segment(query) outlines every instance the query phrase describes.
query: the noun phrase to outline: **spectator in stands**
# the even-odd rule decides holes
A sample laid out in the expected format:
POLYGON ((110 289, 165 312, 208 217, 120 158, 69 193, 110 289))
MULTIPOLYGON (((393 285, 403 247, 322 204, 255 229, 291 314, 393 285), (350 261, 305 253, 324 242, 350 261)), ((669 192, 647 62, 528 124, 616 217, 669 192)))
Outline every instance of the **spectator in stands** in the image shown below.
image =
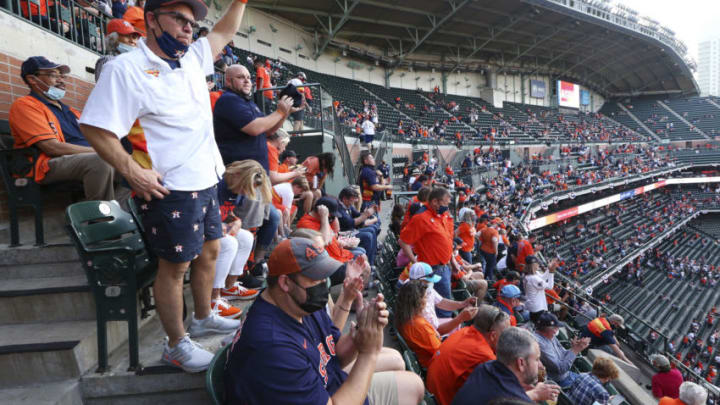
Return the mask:
POLYGON ((619 314, 613 314, 607 318, 599 317, 592 320, 580 328, 580 337, 591 337, 590 347, 594 348, 598 348, 610 353, 627 362, 632 364, 620 348, 615 338, 615 333, 612 328, 624 328, 624 319, 619 314))
POLYGON ((500 241, 500 237, 495 222, 491 220, 489 216, 487 218, 488 222, 481 232, 479 238, 481 242, 480 248, 480 252, 484 260, 485 265, 484 268, 484 273, 486 280, 490 281, 494 279, 494 275, 497 265, 498 246, 500 241))
POLYGON ((293 150, 287 149, 280 154, 279 158, 280 164, 278 168, 278 173, 286 173, 290 171, 297 163, 297 153, 293 150))
POLYGON ((705 405, 707 402, 708 393, 706 389, 698 384, 688 381, 681 383, 679 390, 679 398, 665 397, 661 398, 658 405, 705 405))
POLYGON ((105 44, 106 55, 97 60, 95 66, 95 81, 99 80, 103 65, 111 60, 117 55, 134 50, 137 45, 137 41, 141 35, 128 21, 121 19, 113 19, 109 21, 106 29, 105 44))
POLYGON ((519 317, 521 322, 528 320, 523 315, 522 302, 526 301, 526 297, 522 295, 520 288, 513 284, 509 284, 502 287, 498 292, 497 299, 494 305, 504 312, 508 314, 510 318, 512 326, 517 326, 519 317))
POLYGON ((375 161, 374 157, 370 151, 361 151, 360 158, 362 165, 359 176, 359 182, 362 194, 362 205, 361 209, 365 209, 374 205, 376 206, 376 210, 379 210, 381 197, 385 190, 392 190, 392 185, 388 184, 384 185, 379 182, 377 173, 375 169, 375 161))
POLYGON ((554 288, 554 272, 558 266, 558 262, 555 258, 544 272, 539 272, 540 266, 539 260, 534 255, 525 257, 525 267, 524 265, 525 276, 523 281, 524 289, 527 298, 526 307, 530 314, 530 318, 534 323, 542 311, 547 311, 548 307, 545 292, 545 290, 554 288))
POLYGON ((362 124, 362 135, 361 142, 364 144, 371 145, 374 139, 375 133, 376 128, 369 115, 366 115, 362 124))
POLYGON ((576 338, 572 339, 570 349, 565 349, 557 339, 557 335, 562 324, 553 313, 545 311, 540 314, 535 324, 535 337, 540 347, 541 353, 541 360, 546 370, 549 379, 556 382, 563 389, 568 388, 575 380, 578 376, 578 374, 570 370, 577 355, 589 346, 590 338, 576 338))
POLYGON ((560 390, 557 386, 538 382, 538 372, 542 367, 539 348, 531 333, 524 329, 510 326, 501 333, 496 346, 496 360, 486 362, 477 366, 457 393, 452 403, 454 405, 488 405, 492 400, 500 398, 517 399, 532 403, 548 400, 557 400, 560 390))
POLYGON ((652 365, 658 371, 652 378, 652 392, 654 397, 659 399, 663 397, 678 398, 679 396, 679 389, 683 381, 683 377, 679 370, 675 368, 672 368, 668 358, 660 354, 653 354, 650 358, 652 365))
POLYGON ((408 372, 397 370, 376 373, 377 361, 383 345, 383 329, 388 321, 388 311, 381 295, 372 300, 358 312, 354 333, 342 335, 328 315, 326 309, 329 293, 326 281, 341 265, 310 240, 303 238, 291 238, 280 243, 274 250, 269 260, 268 286, 252 305, 241 332, 237 334, 226 366, 225 379, 226 394, 229 403, 245 403, 249 405, 281 404, 368 404, 418 404, 422 398, 424 391, 422 382, 418 376, 408 372), (349 375, 342 370, 355 360, 349 375))
POLYGON ((122 18, 126 21, 130 23, 140 35, 145 36, 147 31, 146 31, 144 15, 145 0, 135 0, 135 5, 128 7, 124 14, 122 18))
POLYGON ((605 384, 619 377, 619 370, 615 364, 610 358, 604 357, 597 357, 593 363, 592 371, 588 373, 581 373, 575 380, 567 392, 569 398, 574 405, 581 405, 606 404, 610 399, 610 395, 604 387, 605 384))
POLYGON ((65 181, 82 181, 86 199, 92 200, 115 200, 114 169, 101 159, 84 137, 78 124, 79 112, 61 102, 65 94, 65 84, 66 76, 70 71, 68 66, 54 63, 41 56, 27 58, 21 66, 21 77, 30 89, 30 94, 14 101, 9 110, 9 123, 14 142, 14 148, 36 147, 39 153, 33 169, 35 181, 41 184, 50 184, 65 181))
POLYGON ((252 84, 250 73, 243 65, 233 65, 228 67, 225 73, 225 91, 216 104, 213 116, 213 120, 215 135, 221 155, 225 164, 246 159, 252 159, 258 161, 269 173, 267 134, 273 134, 281 127, 289 114, 299 110, 292 107, 293 101, 291 97, 284 97, 278 103, 277 110, 266 117, 251 99, 252 84))
POLYGON ((101 156, 120 172, 135 192, 144 227, 147 231, 148 247, 159 257, 158 272, 154 285, 154 297, 160 319, 168 338, 164 345, 162 361, 190 372, 202 371, 208 367, 213 354, 197 346, 185 333, 182 314, 182 295, 184 274, 192 261, 193 275, 191 280, 195 310, 189 329, 192 336, 232 332, 239 326, 240 321, 224 319, 211 312, 210 299, 222 228, 218 206, 217 183, 225 169, 213 137, 212 118, 207 88, 196 84, 205 82, 205 76, 212 73, 213 59, 238 30, 246 5, 239 1, 230 5, 225 15, 220 18, 206 38, 191 44, 193 27, 207 15, 207 6, 199 0, 147 0, 145 15, 148 32, 146 41, 139 41, 140 52, 132 52, 106 65, 104 71, 89 98, 80 121, 84 134, 101 156), (127 136, 136 118, 142 124, 151 161, 143 166, 123 149, 118 139, 127 136))
POLYGON ((126 11, 127 7, 127 1, 125 0, 112 0, 112 14, 114 18, 116 18, 121 19, 126 11))
MULTIPOLYGON (((301 163, 306 169, 305 175, 307 179, 314 196, 313 204, 324 194, 322 190, 325 182, 328 177, 332 177, 335 163, 335 154, 328 152, 327 152, 308 157, 301 163)), ((308 208, 305 212, 309 212, 308 208)))
POLYGON ((441 345, 428 370, 426 380, 428 390, 435 395, 436 401, 442 405, 449 405, 457 392, 465 382, 477 365, 496 359, 495 351, 500 334, 511 325, 508 316, 494 307, 482 304, 473 320, 473 324, 462 328, 448 337, 441 345))
MULTIPOLYGON (((449 265, 453 249, 453 221, 448 212, 448 208, 451 198, 447 188, 433 188, 429 196, 426 210, 412 217, 406 227, 401 231, 399 244, 405 254, 413 264, 419 261, 430 264, 437 275, 441 275, 441 280, 434 284, 434 288, 442 297, 452 299, 450 284, 451 280, 451 271, 449 265)), ((449 318, 451 313, 438 309, 437 313, 440 318, 449 318)))
MULTIPOLYGON (((256 80, 255 85, 254 102, 265 115, 270 109, 270 105, 274 98, 273 90, 261 91, 264 89, 271 88, 272 85, 269 73, 260 58, 257 58, 254 62, 256 80)), ((289 111, 291 114, 300 110, 289 111)), ((249 88, 253 88, 251 84, 249 88)), ((246 94, 250 94, 249 90, 246 94)), ((249 78, 249 71, 248 76, 249 78)))
POLYGON ((355 209, 355 204, 359 199, 359 192, 349 185, 348 187, 343 188, 338 196, 340 204, 339 211, 341 215, 338 219, 341 231, 354 231, 354 236, 360 239, 360 245, 366 252, 370 265, 374 265, 374 261, 377 250, 377 240, 380 230, 379 222, 373 208, 369 207, 360 212, 355 209))
POLYGON ((423 316, 423 311, 426 306, 428 284, 421 280, 410 280, 399 288, 396 300, 396 309, 395 320, 396 328, 416 355, 421 366, 427 368, 440 347, 441 343, 440 335, 430 322, 423 316))
POLYGON ((473 263, 472 254, 474 250, 476 233, 475 226, 475 216, 473 211, 469 209, 463 208, 463 209, 467 210, 458 216, 461 222, 455 231, 455 237, 459 237, 462 241, 459 251, 460 256, 471 265, 473 263))
POLYGON ((308 92, 304 86, 302 85, 308 80, 304 72, 298 72, 295 77, 291 79, 288 83, 296 87, 298 91, 302 97, 305 108, 295 112, 290 115, 293 120, 293 131, 303 131, 303 123, 305 110, 306 108, 308 113, 312 113, 311 106, 307 102, 306 95, 308 92))

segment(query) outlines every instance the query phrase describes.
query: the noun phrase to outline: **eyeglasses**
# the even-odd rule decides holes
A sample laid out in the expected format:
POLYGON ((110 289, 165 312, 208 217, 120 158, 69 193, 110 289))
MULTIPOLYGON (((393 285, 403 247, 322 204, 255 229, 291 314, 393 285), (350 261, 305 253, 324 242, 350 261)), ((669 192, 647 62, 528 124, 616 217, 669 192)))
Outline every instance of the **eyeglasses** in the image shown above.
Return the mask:
POLYGON ((66 79, 67 76, 65 74, 51 73, 37 72, 39 73, 35 73, 35 76, 46 76, 51 78, 55 80, 60 79, 62 80, 66 79))
POLYGON ((188 23, 193 30, 200 28, 199 27, 198 23, 193 20, 187 18, 179 12, 175 11, 170 11, 166 12, 155 12, 156 15, 167 15, 173 18, 177 24, 184 28, 188 23))

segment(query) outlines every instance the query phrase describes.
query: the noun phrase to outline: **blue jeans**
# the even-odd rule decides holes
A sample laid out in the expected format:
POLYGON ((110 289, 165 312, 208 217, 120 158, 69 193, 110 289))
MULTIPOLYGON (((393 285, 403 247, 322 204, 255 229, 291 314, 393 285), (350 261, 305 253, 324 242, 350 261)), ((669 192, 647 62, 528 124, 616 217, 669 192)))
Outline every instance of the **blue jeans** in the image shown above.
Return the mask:
POLYGON ((472 257, 472 252, 467 252, 460 250, 459 253, 462 258, 467 262, 470 264, 474 263, 473 262, 472 257))
MULTIPOLYGON (((432 267, 435 273, 436 274, 441 276, 441 280, 433 285, 435 289, 443 298, 452 300, 453 298, 451 290, 451 271, 449 265, 437 265, 432 267)), ((452 318, 452 311, 448 311, 436 308, 436 313, 439 318, 452 318)))
POLYGON ((377 249, 377 237, 373 229, 363 228, 355 235, 360 241, 359 246, 363 248, 365 251, 370 265, 374 265, 374 261, 377 249))
POLYGON ((484 276, 487 281, 493 279, 494 273, 496 269, 497 261, 497 254, 491 254, 481 250, 481 254, 484 259, 485 263, 484 270, 484 276))
POLYGON ((264 220, 257 232, 257 247, 265 249, 269 247, 276 233, 281 220, 281 216, 280 211, 275 208, 274 206, 270 205, 270 211, 268 219, 264 220))

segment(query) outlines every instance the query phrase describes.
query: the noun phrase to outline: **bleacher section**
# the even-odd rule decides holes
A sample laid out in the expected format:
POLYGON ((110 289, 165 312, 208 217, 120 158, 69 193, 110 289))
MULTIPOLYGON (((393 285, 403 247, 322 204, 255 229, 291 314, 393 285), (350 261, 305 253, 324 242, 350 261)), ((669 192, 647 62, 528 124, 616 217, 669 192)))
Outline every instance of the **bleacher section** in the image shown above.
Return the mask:
POLYGON ((697 126, 709 136, 712 137, 720 135, 720 129, 718 126, 718 118, 720 118, 720 109, 716 106, 709 102, 707 98, 678 98, 665 101, 666 106, 667 105, 693 125, 697 126))
POLYGON ((673 141, 702 140, 706 138, 700 133, 693 130, 662 106, 654 99, 636 99, 628 103, 624 103, 624 106, 657 135, 663 138, 673 141))

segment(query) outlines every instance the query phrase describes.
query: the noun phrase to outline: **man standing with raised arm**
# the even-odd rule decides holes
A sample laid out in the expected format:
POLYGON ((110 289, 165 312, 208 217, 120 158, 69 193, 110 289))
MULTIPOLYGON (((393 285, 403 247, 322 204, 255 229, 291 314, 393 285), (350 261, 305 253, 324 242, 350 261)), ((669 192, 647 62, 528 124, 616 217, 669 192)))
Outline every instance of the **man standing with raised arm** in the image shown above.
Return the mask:
POLYGON ((189 330, 191 336, 196 337, 216 333, 227 333, 236 329, 241 321, 221 318, 210 311, 210 299, 215 268, 222 232, 216 185, 225 171, 214 137, 212 117, 205 76, 213 73, 213 61, 239 28, 247 0, 235 0, 208 35, 191 44, 194 27, 207 15, 207 6, 200 0, 147 0, 143 14, 147 25, 147 38, 139 43, 137 49, 119 56, 105 66, 96 86, 90 96, 80 120, 82 132, 100 156, 114 167, 127 181, 134 191, 150 249, 159 256, 159 267, 154 286, 154 296, 159 316, 168 338, 164 348, 163 361, 189 372, 206 370, 213 354, 199 347, 186 335, 182 317, 182 294, 184 273, 192 262, 191 282, 195 311, 189 330), (127 155, 118 140, 130 132, 136 118, 146 138, 147 155, 127 155))

